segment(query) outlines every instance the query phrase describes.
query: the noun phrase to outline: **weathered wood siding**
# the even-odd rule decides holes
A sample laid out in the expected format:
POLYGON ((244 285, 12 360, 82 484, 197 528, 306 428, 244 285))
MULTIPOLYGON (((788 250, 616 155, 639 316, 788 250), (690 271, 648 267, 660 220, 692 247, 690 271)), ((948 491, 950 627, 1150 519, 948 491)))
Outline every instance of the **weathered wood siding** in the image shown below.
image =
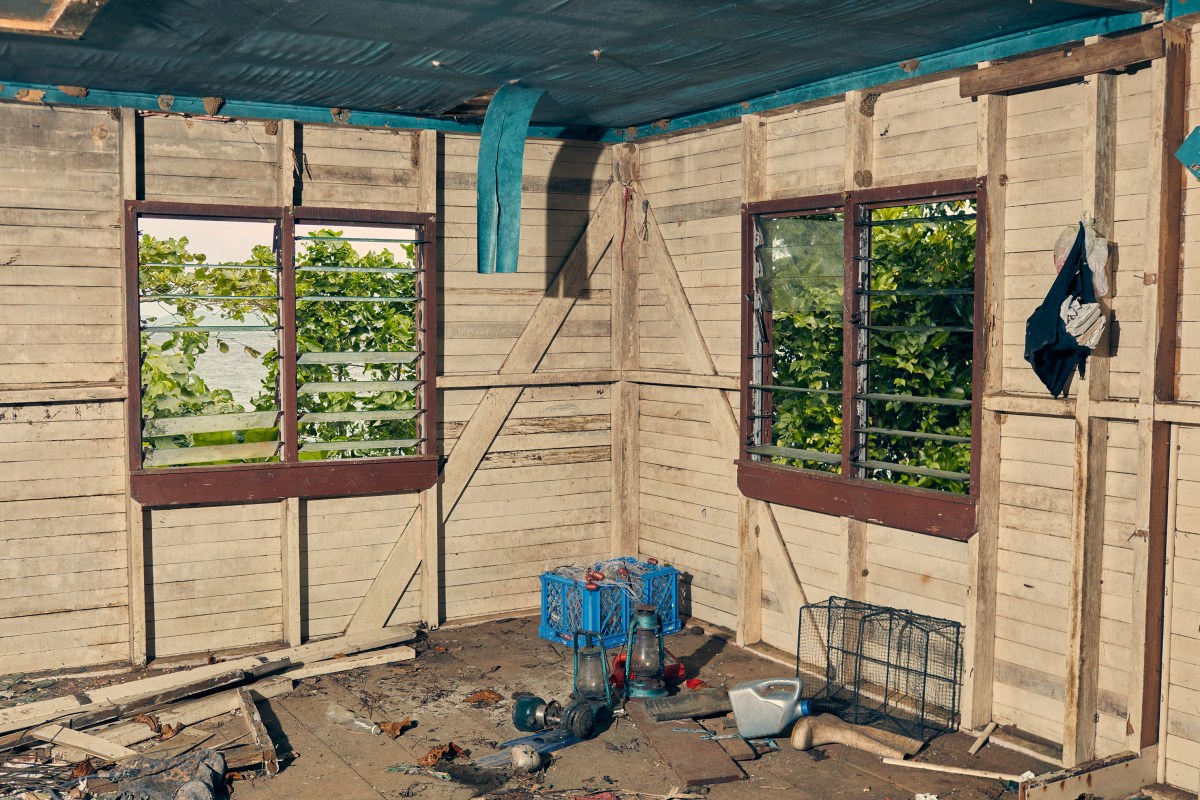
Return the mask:
MULTIPOLYGON (((0 145, 8 154, 0 177, 0 429, 0 672, 117 662, 137 655, 130 636, 143 618, 144 652, 153 659, 287 639, 291 613, 302 639, 344 632, 371 591, 394 597, 393 624, 423 620, 431 603, 445 619, 537 606, 537 576, 548 562, 591 560, 608 554, 611 503, 609 349, 610 260, 593 270, 536 367, 538 373, 598 370, 597 384, 530 386, 496 435, 482 443, 484 457, 458 502, 445 505, 437 579, 431 588, 421 567, 394 586, 388 557, 423 552, 419 494, 314 500, 297 503, 298 604, 288 602, 287 571, 289 526, 285 502, 127 511, 121 202, 129 199, 253 205, 303 205, 436 212, 441 239, 433 245, 441 297, 437 372, 453 384, 439 395, 443 451, 449 455, 523 330, 535 322, 539 305, 610 183, 611 155, 603 145, 531 142, 527 149, 520 273, 482 277, 475 272, 475 137, 443 135, 423 165, 420 133, 314 125, 295 126, 294 148, 281 143, 283 122, 199 120, 164 114, 142 115, 124 129, 113 113, 6 104, 0 108, 0 145), (144 589, 144 610, 130 609, 131 577, 144 589), (122 182, 122 135, 137 164, 122 182)), ((520 386, 529 368, 505 380, 520 386)))
MULTIPOLYGON (((1102 121, 1111 132, 1114 161, 1098 168, 1090 139, 1095 87, 1087 83, 1014 94, 1007 99, 1000 182, 1006 189, 998 249, 1004 258, 985 267, 994 276, 997 335, 989 360, 998 360, 999 394, 985 403, 1000 412, 996 438, 982 441, 984 458, 999 460, 998 490, 980 502, 996 504, 995 596, 972 607, 977 578, 970 545, 778 506, 771 509, 808 601, 816 603, 836 593, 964 622, 968 636, 988 636, 994 656, 984 694, 994 720, 1051 743, 1062 743, 1070 710, 1069 633, 1072 612, 1071 577, 1079 558, 1072 549, 1077 439, 1074 405, 1052 403, 1023 358, 1025 322, 1053 281, 1052 251, 1059 234, 1098 201, 1086 183, 1111 165, 1110 193, 1114 221, 1105 231, 1113 246, 1109 302, 1115 322, 1106 358, 1110 398, 1137 401, 1154 364, 1146 350, 1145 299, 1158 256, 1147 244, 1156 172, 1151 144, 1156 104, 1153 73, 1145 70, 1113 77, 1112 101, 1102 121)), ((737 385, 737 332, 720 321, 737 319, 741 244, 736 215, 741 202, 841 192, 866 171, 873 187, 984 175, 980 104, 960 97, 953 78, 764 115, 757 195, 746 196, 745 127, 738 123, 646 142, 638 146, 643 186, 718 374, 699 376, 657 274, 644 261, 640 279, 640 369, 659 373, 673 386, 641 385, 640 541, 642 553, 668 559, 689 575, 689 609, 700 618, 735 628, 738 622, 739 505, 732 464, 737 443, 722 439, 704 394, 737 385), (868 116, 869 146, 851 148, 846 121, 868 116)), ((1091 746, 1097 756, 1129 750, 1140 735, 1130 711, 1140 700, 1145 563, 1144 478, 1149 443, 1133 411, 1110 417, 1105 450, 1103 536, 1097 625, 1096 727, 1091 746)), ((1175 541, 1175 614, 1174 636, 1172 692, 1167 726, 1171 781, 1194 790, 1197 778, 1182 766, 1197 750, 1194 668, 1186 660, 1196 637, 1188 599, 1200 574, 1179 554, 1188 541, 1182 531, 1175 541)), ((1193 246, 1197 225, 1188 217, 1178 399, 1194 400, 1187 366, 1197 343, 1193 246)), ((764 643, 789 651, 795 648, 796 610, 782 608, 770 569, 762 568, 761 635, 764 643)))

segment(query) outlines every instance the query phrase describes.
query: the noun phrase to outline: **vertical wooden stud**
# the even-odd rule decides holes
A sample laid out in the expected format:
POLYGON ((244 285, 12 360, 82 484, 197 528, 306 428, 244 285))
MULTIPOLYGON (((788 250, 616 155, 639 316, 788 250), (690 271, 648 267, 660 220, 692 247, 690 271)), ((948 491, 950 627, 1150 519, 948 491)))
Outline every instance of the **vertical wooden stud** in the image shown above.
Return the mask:
MULTIPOLYGON (((135 666, 145 666, 148 656, 148 634, 147 625, 144 508, 132 498, 130 486, 130 472, 141 467, 140 463, 133 463, 131 454, 125 470, 125 492, 127 500, 127 534, 128 594, 130 661, 135 666)), ((138 199, 140 145, 137 112, 130 108, 122 108, 119 112, 118 126, 121 191, 117 215, 128 224, 136 224, 124 216, 124 201, 138 199)), ((126 404, 137 403, 141 386, 134 384, 126 386, 126 404)), ((122 296, 129 302, 136 292, 136 287, 125 286, 122 296)), ((141 432, 133 430, 125 430, 126 442, 141 432)), ((131 414, 126 412, 123 416, 127 429, 132 423, 131 414)), ((132 353, 127 340, 122 349, 122 353, 132 353)), ((126 326, 122 326, 123 338, 131 335, 126 326)), ((122 269, 122 275, 128 276, 128 270, 122 269)), ((123 254, 123 264, 129 254, 123 254)), ((123 242, 129 241, 129 237, 122 237, 123 242)))
POLYGON ((281 576, 283 640, 289 646, 297 646, 302 643, 301 564, 301 516, 303 512, 303 504, 299 498, 288 498, 281 502, 280 534, 281 538, 282 567, 281 576))
MULTIPOLYGON (((762 558, 759 539, 760 535, 761 501, 739 495, 738 575, 737 580, 737 622, 736 635, 737 643, 743 646, 760 642, 762 638, 762 558)), ((765 164, 765 123, 760 116, 751 114, 742 117, 742 155, 743 203, 749 203, 767 199, 765 164)))
POLYGON ((611 529, 610 548, 612 555, 639 555, 640 488, 639 417, 640 390, 638 386, 623 379, 625 371, 637 369, 639 363, 638 296, 642 243, 641 206, 644 196, 634 190, 639 172, 639 155, 635 144, 625 143, 612 147, 613 168, 620 194, 614 225, 611 264, 610 351, 612 368, 618 378, 612 387, 612 412, 611 419, 612 453, 611 529))
MULTIPOLYGON (((978 498, 975 536, 968 541, 968 587, 964 655, 963 725, 969 729, 991 722, 994 671, 1000 491, 1000 416, 985 410, 980 416, 978 498)), ((982 299, 984 338, 984 397, 1001 392, 1002 382, 1004 265, 1005 261, 1004 239, 1006 204, 1007 98, 997 94, 978 97, 977 138, 977 173, 985 177, 986 207, 984 263, 976 267, 984 270, 984 295, 982 299)))
POLYGON ((1138 457, 1134 528, 1130 543, 1133 553, 1130 680, 1127 701, 1127 746, 1134 751, 1154 745, 1159 739, 1162 672, 1164 596, 1166 592, 1167 528, 1170 426, 1155 419, 1155 402, 1174 397, 1183 184, 1183 167, 1173 156, 1185 135, 1190 29, 1167 23, 1164 27, 1165 56, 1151 65, 1151 109, 1145 275, 1142 294, 1143 359, 1139 385, 1138 457))
POLYGON ((845 132, 844 187, 848 192, 873 186, 873 153, 874 127, 873 123, 874 107, 880 94, 861 91, 850 91, 845 94, 845 132))
MULTIPOLYGON (((302 641, 301 562, 301 516, 304 504, 297 498, 288 498, 280 502, 281 585, 282 639, 290 646, 298 646, 302 641)), ((277 183, 276 188, 276 203, 281 206, 291 206, 296 199, 296 124, 294 120, 279 120, 275 126, 277 183)))
POLYGON ((867 577, 867 523, 857 519, 843 518, 844 531, 842 535, 843 549, 841 561, 844 572, 843 576, 844 596, 851 599, 862 601, 866 601, 867 577))
MULTIPOLYGON (((1068 634, 1064 707, 1063 761, 1068 767, 1094 758, 1098 715, 1101 595, 1106 487, 1108 421, 1092 416, 1091 404, 1108 398, 1109 365, 1103 340, 1087 366, 1087 378, 1081 382, 1077 394, 1071 549, 1072 556, 1068 595, 1068 634)), ((1115 80, 1110 74, 1091 75, 1086 88, 1085 119, 1089 140, 1085 146, 1084 207, 1092 211, 1098 230, 1111 232, 1113 223, 1114 184, 1115 80)))
MULTIPOLYGON (((437 483, 420 493, 422 595, 421 600, 421 618, 429 629, 435 629, 440 625, 441 609, 441 545, 443 522, 443 512, 441 500, 442 476, 439 472, 437 483)), ((416 135, 414 152, 418 179, 418 212, 437 214, 438 150, 439 140, 437 131, 425 130, 416 135)), ((425 259, 428 272, 425 280, 437 281, 435 271, 438 260, 436 256, 425 259)), ((431 242, 425 246, 432 255, 437 253, 438 242, 431 242)), ((425 358, 434 358, 436 354, 428 353, 425 358)), ((430 436, 436 436, 436 431, 428 431, 430 436)))

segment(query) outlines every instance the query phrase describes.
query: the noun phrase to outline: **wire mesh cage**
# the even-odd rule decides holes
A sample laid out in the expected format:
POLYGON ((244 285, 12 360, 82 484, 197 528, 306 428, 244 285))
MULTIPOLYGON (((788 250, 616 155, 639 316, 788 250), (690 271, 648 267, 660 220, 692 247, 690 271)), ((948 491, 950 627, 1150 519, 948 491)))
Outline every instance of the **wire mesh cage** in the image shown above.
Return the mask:
POLYGON ((806 677, 805 695, 850 723, 876 726, 926 741, 957 726, 961 664, 961 624, 952 621, 833 596, 821 603, 801 607, 796 658, 797 677, 806 677))

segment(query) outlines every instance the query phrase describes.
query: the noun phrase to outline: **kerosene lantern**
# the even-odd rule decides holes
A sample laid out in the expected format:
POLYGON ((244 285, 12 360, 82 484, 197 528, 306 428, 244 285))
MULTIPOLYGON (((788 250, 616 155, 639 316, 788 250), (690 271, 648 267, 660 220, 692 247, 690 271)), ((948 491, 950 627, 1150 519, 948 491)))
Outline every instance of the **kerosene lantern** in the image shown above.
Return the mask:
POLYGON ((513 723, 518 730, 535 732, 551 728, 561 728, 582 739, 591 735, 600 719, 611 713, 614 702, 608 674, 608 657, 602 638, 598 633, 590 631, 578 631, 573 635, 574 669, 572 700, 564 707, 555 700, 546 701, 539 697, 525 696, 518 698, 513 710, 513 723))
POLYGON ((665 654, 661 621, 654 605, 639 604, 634 607, 633 617, 630 623, 626 647, 626 662, 625 691, 626 697, 639 697, 644 698, 665 696, 667 692, 664 674, 665 654))

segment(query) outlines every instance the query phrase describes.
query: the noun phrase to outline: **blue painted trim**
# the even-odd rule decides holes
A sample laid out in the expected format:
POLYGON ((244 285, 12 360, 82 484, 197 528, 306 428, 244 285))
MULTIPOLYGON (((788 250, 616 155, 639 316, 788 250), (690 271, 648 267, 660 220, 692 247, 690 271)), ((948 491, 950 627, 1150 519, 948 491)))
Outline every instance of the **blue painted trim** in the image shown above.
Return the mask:
POLYGON ((1200 12, 1200 0, 1191 0, 1190 5, 1188 0, 1167 0, 1164 9, 1164 20, 1171 20, 1192 13, 1200 12))
POLYGON ((545 90, 506 85, 499 88, 489 103, 481 135, 478 162, 477 191, 477 233, 478 273, 516 273, 518 265, 524 148, 532 112, 545 90))
MULTIPOLYGON (((657 123, 611 130, 600 139, 605 142, 621 142, 649 136, 677 132, 738 118, 746 114, 763 112, 907 79, 974 65, 981 61, 1012 57, 1028 52, 1081 40, 1090 36, 1112 34, 1144 26, 1143 14, 1135 12, 1079 22, 1063 24, 998 38, 918 58, 916 68, 910 71, 896 64, 851 73, 745 101, 657 123)), ((1200 0, 1191 0, 1191 4, 1200 10, 1200 0)), ((1178 5, 1188 0, 1170 0, 1178 5)))
MULTIPOLYGON (((0 99, 15 100, 20 90, 44 91, 43 102, 58 105, 109 108, 128 108, 159 112, 158 95, 136 92, 90 90, 85 98, 72 97, 51 85, 4 82, 0 87, 0 99)), ((418 130, 435 130, 450 133, 481 134, 482 124, 474 122, 459 122, 449 119, 417 116, 386 112, 351 110, 344 124, 353 127, 375 127, 418 130)), ((293 120, 306 123, 339 124, 328 108, 230 100, 221 107, 220 115, 236 118, 293 120)), ((534 126, 527 129, 529 138, 597 140, 605 129, 566 126, 534 126)), ((170 110, 174 113, 206 115, 202 98, 176 96, 170 110)))

